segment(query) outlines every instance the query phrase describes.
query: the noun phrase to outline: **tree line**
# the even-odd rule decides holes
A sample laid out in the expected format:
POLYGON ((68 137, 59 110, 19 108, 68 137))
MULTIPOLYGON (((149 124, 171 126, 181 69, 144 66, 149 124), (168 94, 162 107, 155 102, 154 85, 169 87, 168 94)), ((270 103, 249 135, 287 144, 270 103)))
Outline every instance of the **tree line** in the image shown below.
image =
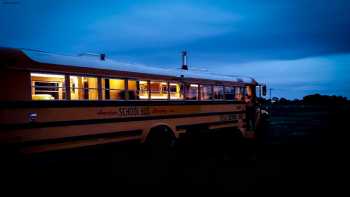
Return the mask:
POLYGON ((278 104, 283 105, 339 105, 350 104, 350 99, 349 101, 346 97, 333 95, 332 96, 328 95, 313 94, 311 95, 307 95, 302 98, 304 99, 297 99, 291 100, 281 97, 282 98, 274 97, 271 99, 258 98, 259 102, 265 104, 270 104, 270 103, 278 105, 278 104))

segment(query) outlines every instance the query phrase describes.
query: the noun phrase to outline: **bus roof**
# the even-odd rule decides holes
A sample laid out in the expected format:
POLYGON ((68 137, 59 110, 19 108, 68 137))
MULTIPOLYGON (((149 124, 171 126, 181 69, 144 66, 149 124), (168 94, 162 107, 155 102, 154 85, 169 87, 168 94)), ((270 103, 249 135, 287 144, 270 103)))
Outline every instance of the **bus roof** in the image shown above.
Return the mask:
POLYGON ((53 64, 67 66, 74 66, 78 67, 99 69, 130 72, 157 75, 175 77, 179 77, 183 76, 185 78, 201 79, 221 81, 235 82, 246 83, 257 83, 254 79, 250 77, 238 76, 230 76, 210 73, 205 71, 176 69, 170 68, 163 68, 148 66, 140 64, 133 64, 116 61, 108 58, 101 60, 99 56, 84 55, 74 56, 55 54, 41 51, 26 49, 21 49, 22 52, 31 59, 36 62, 47 64, 53 64))

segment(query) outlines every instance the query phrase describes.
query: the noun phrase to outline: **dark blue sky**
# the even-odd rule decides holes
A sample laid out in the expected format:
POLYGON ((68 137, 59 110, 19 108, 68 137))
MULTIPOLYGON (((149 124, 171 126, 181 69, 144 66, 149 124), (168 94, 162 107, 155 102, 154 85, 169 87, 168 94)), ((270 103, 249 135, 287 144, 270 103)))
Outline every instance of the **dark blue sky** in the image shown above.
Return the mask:
POLYGON ((350 0, 320 0, 316 1, 298 0, 271 0, 267 1, 251 0, 206 0, 202 1, 188 0, 184 1, 148 0, 131 1, 127 0, 94 1, 48 0, 0 0, 0 46, 18 47, 38 49, 56 53, 75 54, 86 52, 106 53, 108 57, 127 62, 134 62, 163 67, 180 67, 180 50, 187 49, 190 54, 190 66, 197 68, 204 68, 211 72, 220 73, 249 75, 275 89, 272 95, 281 97, 294 98, 313 93, 334 94, 350 97, 350 0))

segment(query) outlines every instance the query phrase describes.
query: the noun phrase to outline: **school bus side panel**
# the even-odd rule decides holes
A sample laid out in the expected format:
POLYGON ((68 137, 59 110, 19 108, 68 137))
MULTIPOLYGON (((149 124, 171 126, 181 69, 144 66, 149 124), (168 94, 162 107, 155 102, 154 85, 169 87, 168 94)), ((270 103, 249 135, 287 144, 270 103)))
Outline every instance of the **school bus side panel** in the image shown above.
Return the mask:
POLYGON ((0 101, 8 101, 13 100, 11 101, 26 100, 31 100, 31 91, 30 78, 30 74, 28 71, 24 71, 8 69, 1 69, 0 72, 1 91, 0 94, 0 101))

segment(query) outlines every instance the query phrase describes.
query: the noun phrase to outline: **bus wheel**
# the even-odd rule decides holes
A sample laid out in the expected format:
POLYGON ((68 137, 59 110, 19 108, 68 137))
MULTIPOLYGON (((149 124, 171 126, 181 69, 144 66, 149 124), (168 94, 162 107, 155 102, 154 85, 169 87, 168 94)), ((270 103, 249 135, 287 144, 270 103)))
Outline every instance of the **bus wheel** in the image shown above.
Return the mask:
POLYGON ((170 153, 175 144, 176 140, 175 136, 171 129, 169 127, 165 126, 158 126, 156 127, 151 129, 151 130, 146 139, 145 143, 147 147, 149 147, 152 156, 156 156, 156 157, 168 155, 166 154, 170 153))

